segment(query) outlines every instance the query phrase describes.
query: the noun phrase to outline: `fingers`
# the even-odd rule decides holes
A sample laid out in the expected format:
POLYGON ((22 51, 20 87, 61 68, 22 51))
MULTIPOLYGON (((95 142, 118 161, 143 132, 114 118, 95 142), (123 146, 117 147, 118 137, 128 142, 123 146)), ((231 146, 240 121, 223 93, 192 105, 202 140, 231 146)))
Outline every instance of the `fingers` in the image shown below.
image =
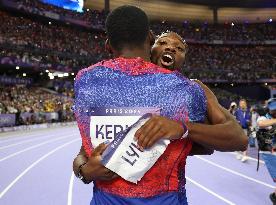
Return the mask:
POLYGON ((152 126, 154 126, 152 123, 153 119, 152 118, 150 119, 142 126, 137 130, 134 136, 137 141, 141 136, 142 135, 146 135, 149 130, 150 130, 152 126))
POLYGON ((138 145, 143 149, 147 148, 147 146, 150 140, 152 140, 152 138, 155 138, 157 133, 161 130, 161 126, 157 125, 158 126, 154 125, 153 126, 152 128, 147 134, 143 135, 143 134, 139 137, 138 141, 138 145))
POLYGON ((160 129, 158 132, 154 134, 155 135, 148 139, 150 140, 144 145, 146 147, 144 148, 149 148, 153 146, 157 141, 165 136, 164 131, 163 133, 160 129))
POLYGON ((102 143, 94 149, 92 153, 93 156, 102 155, 102 154, 107 147, 107 144, 102 143))

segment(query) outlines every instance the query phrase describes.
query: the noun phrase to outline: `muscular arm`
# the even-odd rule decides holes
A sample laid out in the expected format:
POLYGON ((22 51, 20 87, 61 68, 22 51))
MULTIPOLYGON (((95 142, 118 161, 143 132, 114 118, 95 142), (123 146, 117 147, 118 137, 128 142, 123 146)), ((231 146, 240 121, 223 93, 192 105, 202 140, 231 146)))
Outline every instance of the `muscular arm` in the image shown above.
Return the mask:
MULTIPOLYGON (((212 153, 212 150, 225 151, 231 151, 246 150, 248 142, 247 135, 246 137, 242 129, 234 117, 227 110, 220 106, 215 96, 209 88, 200 82, 200 84, 204 90, 208 100, 208 119, 211 124, 195 123, 187 122, 188 132, 189 130, 189 137, 198 145, 195 145, 193 154, 207 154, 212 153)), ((149 120, 140 128, 135 132, 135 137, 138 141, 138 146, 143 149, 151 147, 158 140, 162 138, 173 139, 178 139, 183 135, 185 130, 179 123, 161 116, 154 116, 149 120)))
POLYGON ((194 142, 207 148, 222 151, 230 151, 245 150, 247 146, 247 137, 244 133, 242 129, 233 116, 224 108, 218 103, 217 99, 211 90, 206 86, 200 82, 198 82, 204 90, 207 98, 208 119, 211 125, 198 123, 189 123, 187 124, 189 132, 189 136, 194 142))

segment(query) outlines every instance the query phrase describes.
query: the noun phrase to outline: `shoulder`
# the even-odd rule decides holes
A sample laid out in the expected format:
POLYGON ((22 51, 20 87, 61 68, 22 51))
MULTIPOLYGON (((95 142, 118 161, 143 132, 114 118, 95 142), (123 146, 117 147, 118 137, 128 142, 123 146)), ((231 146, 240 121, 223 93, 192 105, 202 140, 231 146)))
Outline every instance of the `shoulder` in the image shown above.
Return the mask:
POLYGON ((189 120, 192 121, 196 122, 201 122, 205 119, 207 112, 207 100, 206 95, 204 89, 201 85, 194 81, 193 81, 186 78, 185 79, 186 89, 185 87, 186 92, 185 94, 187 99, 187 103, 189 112, 189 120))
POLYGON ((88 67, 80 70, 78 72, 75 80, 78 81, 86 74, 94 70, 95 68, 102 67, 107 63, 110 61, 102 61, 100 62, 99 62, 88 67))

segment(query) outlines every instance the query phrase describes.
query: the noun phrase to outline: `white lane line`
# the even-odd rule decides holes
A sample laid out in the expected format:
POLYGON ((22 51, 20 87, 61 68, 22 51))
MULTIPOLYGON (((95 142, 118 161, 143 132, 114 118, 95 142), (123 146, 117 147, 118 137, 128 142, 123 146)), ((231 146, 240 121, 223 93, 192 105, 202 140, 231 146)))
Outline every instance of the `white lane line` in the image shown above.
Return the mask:
POLYGON ((72 172, 70 180, 68 194, 67 205, 72 205, 72 201, 73 189, 74 178, 75 178, 74 172, 72 172))
MULTIPOLYGON (((5 143, 21 140, 23 140, 27 138, 35 137, 39 137, 51 134, 55 134, 57 132, 55 131, 49 131, 51 132, 47 131, 49 132, 44 131, 46 132, 42 132, 34 133, 36 134, 31 133, 24 135, 23 134, 21 137, 19 132, 18 135, 13 136, 9 137, 6 138, 13 138, 11 139, 1 140, 1 136, 0 139, 0 144, 5 143), (29 135, 30 134, 32 135, 29 135)), ((65 133, 69 134, 72 134, 72 131, 68 132, 65 133)), ((76 130, 76 134, 78 133, 76 130)))
POLYGON ((44 145, 50 143, 66 138, 68 138, 73 136, 75 135, 67 135, 69 136, 65 136, 50 140, 44 141, 46 142, 40 143, 38 144, 27 148, 20 151, 16 152, 1 159, 0 158, 0 162, 1 162, 17 155, 22 153, 36 148, 44 145))
POLYGON ((24 137, 28 135, 29 134, 41 133, 43 132, 47 133, 52 132, 56 132, 56 130, 58 130, 63 129, 64 131, 67 130, 73 129, 78 130, 77 123, 76 125, 60 126, 47 128, 35 129, 24 130, 20 130, 9 132, 5 132, 1 133, 0 131, 0 141, 2 140, 20 136, 21 138, 22 132, 24 137))
POLYGON ((221 196, 207 188, 197 182, 186 176, 186 179, 189 181, 193 184, 199 187, 205 191, 216 197, 221 200, 230 205, 236 205, 236 204, 221 196))
POLYGON ((73 140, 72 140, 60 146, 49 152, 43 156, 33 163, 19 175, 0 193, 0 199, 8 192, 10 188, 12 188, 13 185, 29 171, 40 162, 52 154, 66 146, 73 143, 77 141, 81 139, 75 139, 73 140))
MULTIPOLYGON (((258 160, 255 158, 247 156, 249 160, 256 161, 257 163, 258 160)), ((230 152, 226 152, 233 155, 236 155, 236 153, 230 152)), ((264 161, 262 160, 260 160, 260 163, 263 164, 264 164, 264 161)))
POLYGON ((197 156, 194 157, 198 157, 197 158, 208 163, 219 168, 231 173, 244 178, 257 183, 263 185, 267 187, 275 189, 274 188, 276 187, 269 184, 255 179, 247 176, 235 171, 225 167, 217 164, 201 157, 197 156))
POLYGON ((56 135, 44 135, 38 138, 35 137, 35 139, 32 139, 24 140, 20 142, 12 144, 6 146, 0 147, 0 151, 1 150, 12 147, 23 144, 30 142, 31 142, 47 138, 53 137, 56 135), (44 136, 46 137, 43 137, 44 136))
MULTIPOLYGON (((13 139, 8 139, 0 140, 0 144, 10 142, 17 141, 21 139, 25 140, 23 139, 39 136, 44 136, 46 135, 46 133, 42 135, 42 133, 33 134, 29 133, 32 135, 26 135, 20 136, 20 134, 16 135, 17 136, 8 137, 6 138, 11 138, 13 139)), ((47 134, 51 134, 52 133, 47 133, 47 134)))

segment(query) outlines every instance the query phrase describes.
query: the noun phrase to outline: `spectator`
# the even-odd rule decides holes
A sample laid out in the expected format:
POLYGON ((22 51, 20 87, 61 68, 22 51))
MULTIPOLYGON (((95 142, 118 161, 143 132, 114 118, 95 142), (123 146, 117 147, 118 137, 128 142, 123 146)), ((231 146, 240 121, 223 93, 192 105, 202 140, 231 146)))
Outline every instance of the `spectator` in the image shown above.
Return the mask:
MULTIPOLYGON (((248 136, 248 132, 250 124, 251 118, 249 109, 247 107, 247 103, 245 99, 241 99, 239 102, 239 107, 235 113, 236 118, 240 124, 244 131, 247 136, 248 136)), ((247 161, 248 157, 247 156, 247 150, 242 153, 238 152, 236 157, 243 162, 247 161)))

